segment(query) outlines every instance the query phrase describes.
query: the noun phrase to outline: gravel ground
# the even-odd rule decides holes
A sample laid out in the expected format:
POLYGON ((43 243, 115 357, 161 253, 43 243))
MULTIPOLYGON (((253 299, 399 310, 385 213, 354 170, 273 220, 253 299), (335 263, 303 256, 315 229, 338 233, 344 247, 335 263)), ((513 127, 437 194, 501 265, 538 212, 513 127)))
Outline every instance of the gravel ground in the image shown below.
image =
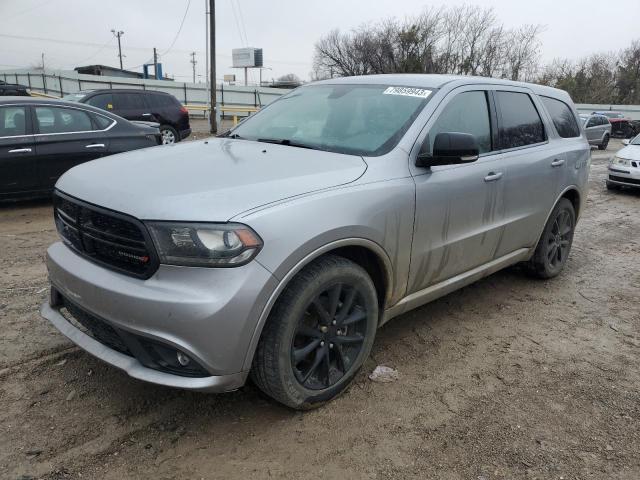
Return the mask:
POLYGON ((373 353, 352 387, 340 398, 321 409, 306 413, 289 411, 266 398, 250 385, 237 392, 215 396, 166 389, 138 382, 82 352, 39 317, 38 308, 48 294, 43 252, 56 239, 49 202, 40 202, 0 207, 0 326, 0 426, 0 477, 12 479, 243 478, 456 479, 640 479, 640 310, 637 303, 640 290, 640 192, 607 193, 604 184, 606 160, 621 144, 612 140, 608 152, 593 151, 589 197, 575 236, 572 253, 563 275, 550 281, 533 281, 513 267, 394 320, 379 331, 373 353), (398 369, 400 380, 388 384, 372 383, 366 376, 380 363, 398 369))

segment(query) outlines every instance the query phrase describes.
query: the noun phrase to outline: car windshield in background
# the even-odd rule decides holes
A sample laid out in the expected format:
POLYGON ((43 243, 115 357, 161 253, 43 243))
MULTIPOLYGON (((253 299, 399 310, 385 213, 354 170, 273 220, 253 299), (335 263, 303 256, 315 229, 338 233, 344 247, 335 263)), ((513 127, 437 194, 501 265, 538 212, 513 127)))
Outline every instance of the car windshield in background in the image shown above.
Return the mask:
POLYGON ((579 115, 580 118, 583 123, 586 123, 589 118, 589 115, 579 115))
POLYGON ((237 138, 365 156, 377 156, 386 153, 395 147, 427 102, 432 91, 428 89, 385 85, 360 85, 326 84, 300 88, 283 97, 248 119, 230 132, 230 136, 237 138))

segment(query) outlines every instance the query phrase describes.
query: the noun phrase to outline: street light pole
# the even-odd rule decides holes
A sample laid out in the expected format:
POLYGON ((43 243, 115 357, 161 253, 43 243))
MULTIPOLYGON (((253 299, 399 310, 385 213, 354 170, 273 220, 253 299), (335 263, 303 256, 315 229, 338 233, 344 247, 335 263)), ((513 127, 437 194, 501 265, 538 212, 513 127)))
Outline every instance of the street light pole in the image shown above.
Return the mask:
POLYGON ((215 135, 217 132, 217 122, 216 113, 217 109, 216 102, 216 42, 215 38, 216 34, 215 15, 215 0, 209 0, 210 48, 209 47, 210 61, 210 67, 211 71, 210 76, 210 100, 211 104, 210 117, 210 133, 215 135))

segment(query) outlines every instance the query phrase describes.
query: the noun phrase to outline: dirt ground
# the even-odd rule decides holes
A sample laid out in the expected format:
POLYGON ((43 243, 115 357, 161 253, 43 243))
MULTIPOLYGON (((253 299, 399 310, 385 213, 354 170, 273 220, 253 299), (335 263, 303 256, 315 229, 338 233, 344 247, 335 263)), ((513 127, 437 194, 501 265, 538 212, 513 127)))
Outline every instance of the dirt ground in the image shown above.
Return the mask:
POLYGON ((607 193, 604 184, 606 160, 621 144, 612 141, 607 152, 593 151, 589 197, 575 237, 572 253, 563 275, 550 281, 532 281, 515 268, 504 271, 394 320, 379 331, 372 355, 352 387, 340 398, 321 409, 306 413, 293 412, 263 397, 252 385, 226 395, 204 395, 162 388, 136 381, 76 348, 37 314, 39 306, 47 297, 47 283, 43 257, 47 245, 56 240, 50 203, 42 202, 0 207, 0 430, 0 478, 105 479, 141 478, 168 479, 320 478, 377 479, 639 479, 640 470, 640 192, 607 193), (401 379, 389 384, 372 383, 366 376, 380 363, 398 369, 401 379))

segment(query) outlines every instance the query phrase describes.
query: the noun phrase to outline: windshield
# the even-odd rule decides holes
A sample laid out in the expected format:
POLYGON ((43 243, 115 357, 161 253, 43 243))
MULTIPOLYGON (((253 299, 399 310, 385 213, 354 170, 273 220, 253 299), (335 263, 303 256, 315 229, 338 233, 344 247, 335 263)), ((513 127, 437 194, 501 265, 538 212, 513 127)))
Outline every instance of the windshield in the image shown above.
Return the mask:
POLYGON ((394 148, 427 102, 432 91, 427 89, 384 85, 338 85, 332 84, 302 87, 282 97, 242 123, 227 135, 231 137, 305 147, 341 153, 369 156, 382 155, 394 148))

